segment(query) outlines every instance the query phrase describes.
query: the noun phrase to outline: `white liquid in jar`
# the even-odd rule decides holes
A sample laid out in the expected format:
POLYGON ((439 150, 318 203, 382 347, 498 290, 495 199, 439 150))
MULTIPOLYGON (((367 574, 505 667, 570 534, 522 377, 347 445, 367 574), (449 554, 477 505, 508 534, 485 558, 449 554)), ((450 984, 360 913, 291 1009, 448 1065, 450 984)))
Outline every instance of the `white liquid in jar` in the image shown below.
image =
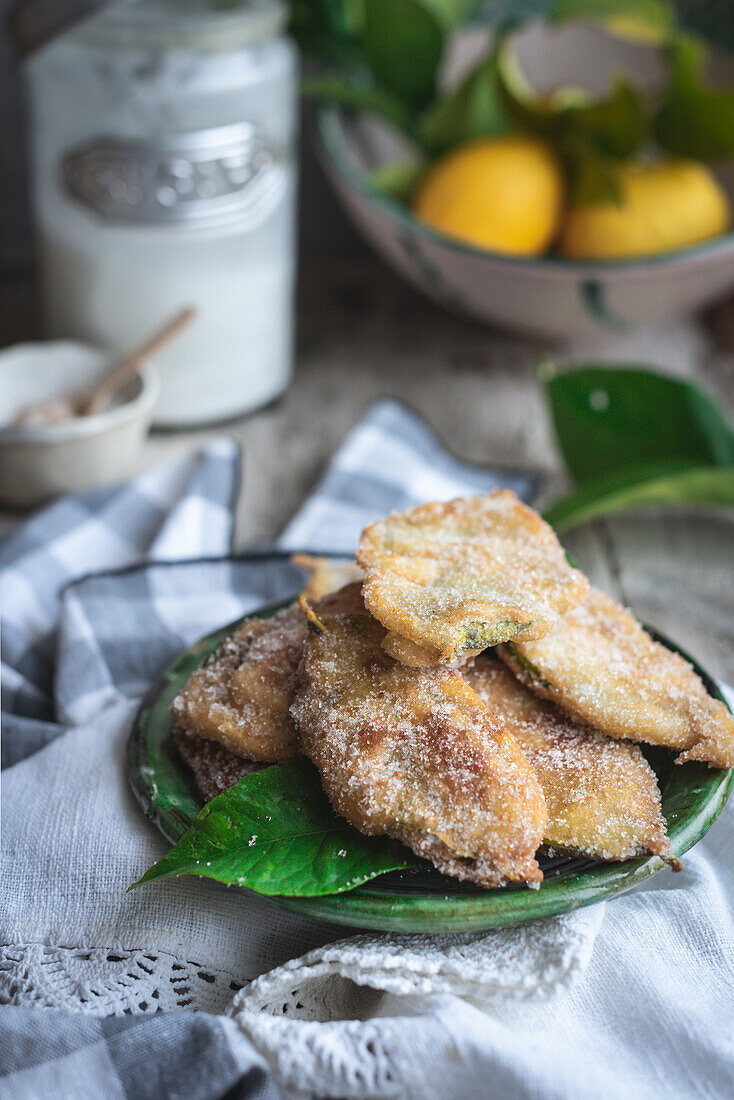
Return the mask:
POLYGON ((206 425, 265 405, 287 387, 292 367, 292 299, 295 258, 295 197, 296 57, 291 43, 280 35, 286 12, 278 0, 235 0, 223 11, 204 0, 142 0, 110 11, 50 44, 28 66, 33 114, 33 178, 46 335, 81 339, 124 354, 183 308, 194 305, 198 314, 192 325, 154 360, 162 381, 154 422, 164 426, 206 425), (189 199, 201 200, 198 209, 185 206, 189 199))
POLYGON ((226 419, 266 404, 286 389, 292 370, 292 298, 293 266, 288 245, 277 237, 293 232, 280 204, 292 207, 290 195, 280 201, 277 215, 256 228, 237 232, 234 228, 185 230, 175 227, 117 227, 104 225, 56 195, 39 227, 45 330, 49 337, 73 337, 122 351, 130 348, 183 308, 194 305, 198 315, 192 325, 155 359, 162 386, 154 422, 165 427, 226 419))

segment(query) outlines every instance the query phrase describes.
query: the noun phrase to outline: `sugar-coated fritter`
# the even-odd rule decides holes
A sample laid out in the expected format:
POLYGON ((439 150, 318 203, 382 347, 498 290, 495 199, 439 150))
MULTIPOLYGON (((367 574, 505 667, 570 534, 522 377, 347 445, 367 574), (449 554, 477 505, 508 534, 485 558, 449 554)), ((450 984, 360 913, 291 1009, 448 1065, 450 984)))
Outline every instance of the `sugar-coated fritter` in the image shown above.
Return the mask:
POLYGON ((568 563, 552 529, 510 491, 500 490, 488 495, 422 505, 367 527, 362 534, 356 561, 365 570, 364 599, 369 612, 388 630, 385 648, 396 658, 409 665, 450 663, 512 638, 539 638, 550 630, 559 616, 583 599, 589 585, 585 577, 568 563))
POLYGON ((569 714, 610 736, 669 747, 680 752, 676 763, 699 760, 724 769, 734 766, 734 719, 722 702, 712 698, 688 661, 653 640, 628 611, 598 589, 592 589, 583 603, 564 615, 554 630, 541 639, 527 642, 515 640, 497 650, 501 657, 530 688, 561 706, 569 714))
POLYGON ((509 880, 536 883, 543 878, 534 856, 548 821, 543 796, 536 778, 512 737, 490 714, 458 672, 450 668, 410 669, 396 662, 381 648, 385 630, 365 612, 358 584, 343 590, 339 612, 318 616, 319 626, 309 633, 301 668, 301 686, 292 709, 304 750, 318 768, 325 791, 335 809, 360 831, 369 835, 386 834, 398 838, 446 874, 494 887, 509 880))
POLYGON ((182 757, 192 772, 197 789, 206 802, 233 786, 239 779, 268 765, 240 757, 232 753, 222 745, 179 728, 174 731, 174 739, 182 757))
POLYGON ((172 706, 174 718, 181 727, 198 735, 218 742, 238 756, 271 763, 285 760, 300 754, 300 746, 289 709, 294 695, 298 667, 307 632, 307 622, 297 602, 268 619, 253 618, 247 621, 220 645, 206 662, 194 672, 172 706))
POLYGON ((353 560, 335 559, 304 554, 293 554, 292 562, 308 574, 308 580, 302 594, 311 604, 329 594, 337 591, 347 585, 362 579, 362 571, 353 560))
POLYGON ((549 816, 544 841, 549 846, 603 860, 623 860, 649 852, 668 858, 671 854, 660 806, 660 794, 654 773, 636 744, 612 739, 571 720, 552 704, 535 696, 494 656, 480 655, 463 676, 493 715, 507 727, 537 775, 546 800, 549 816))

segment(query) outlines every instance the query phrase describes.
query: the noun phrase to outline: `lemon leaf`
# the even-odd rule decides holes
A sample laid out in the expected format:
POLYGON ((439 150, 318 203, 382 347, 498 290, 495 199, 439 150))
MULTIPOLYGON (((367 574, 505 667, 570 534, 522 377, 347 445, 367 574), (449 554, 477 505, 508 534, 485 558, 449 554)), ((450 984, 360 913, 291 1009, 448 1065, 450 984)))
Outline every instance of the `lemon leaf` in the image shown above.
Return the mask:
POLYGON ((407 848, 385 837, 365 837, 335 813, 328 802, 315 767, 303 758, 263 769, 239 780, 234 786, 207 803, 175 846, 144 874, 130 889, 161 878, 193 875, 242 886, 265 895, 310 897, 344 892, 389 871, 409 869, 421 865, 407 848))
POLYGON ((680 36, 670 46, 670 79, 654 121, 654 135, 660 147, 671 154, 705 160, 723 159, 734 155, 734 91, 715 88, 706 84, 703 77, 707 51, 701 42, 690 36, 680 36))
POLYGON ((581 152, 587 156, 595 152, 600 158, 627 159, 636 152, 646 137, 647 124, 645 107, 641 92, 624 77, 618 77, 604 97, 595 99, 578 89, 561 89, 548 96, 539 96, 528 83, 513 53, 505 46, 499 46, 497 57, 497 84, 500 98, 510 116, 518 126, 553 143, 572 166, 581 152))
POLYGON ((493 136, 506 132, 509 127, 509 119, 500 98, 497 73, 497 54, 493 53, 468 74, 456 89, 435 100, 417 122, 415 136, 421 146, 430 154, 439 154, 454 145, 484 136, 493 136))
POLYGON ((401 202, 408 203, 425 169, 425 163, 419 159, 408 161, 390 161, 382 165, 371 174, 370 181, 372 187, 384 194, 401 202))
POLYGON ((618 176, 614 169, 614 163, 593 148, 580 142, 574 152, 570 186, 572 205, 577 206, 605 202, 619 205, 623 199, 618 176))
POLYGON ((584 484, 577 490, 555 502, 543 513, 546 520, 560 533, 574 526, 633 509, 658 505, 689 505, 693 504, 734 505, 734 467, 714 467, 682 468, 676 463, 655 465, 648 464, 616 474, 609 474, 584 484))
POLYGON ((734 466, 734 430, 719 403, 704 390, 691 382, 663 375, 645 367, 587 365, 558 374, 551 366, 544 368, 542 378, 559 445, 568 469, 579 484, 601 476, 639 467, 646 462, 671 462, 693 466, 734 466))
POLYGON ((426 104, 435 92, 436 76, 448 32, 462 20, 474 5, 475 0, 362 0, 364 25, 359 41, 367 64, 379 83, 399 97, 405 103, 417 108, 426 104))

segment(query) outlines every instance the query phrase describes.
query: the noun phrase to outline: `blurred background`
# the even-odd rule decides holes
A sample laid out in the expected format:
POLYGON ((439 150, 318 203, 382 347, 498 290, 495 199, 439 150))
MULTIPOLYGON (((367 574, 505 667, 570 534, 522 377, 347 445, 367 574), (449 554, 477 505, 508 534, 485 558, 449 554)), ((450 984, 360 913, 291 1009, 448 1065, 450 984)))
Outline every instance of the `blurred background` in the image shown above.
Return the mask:
MULTIPOLYGON (((734 237, 731 219, 734 152, 734 8, 721 0, 595 0, 492 0, 299 0, 145 0, 126 2, 0 0, 0 495, 4 530, 25 510, 63 493, 121 481, 151 462, 185 451, 224 431, 242 444, 244 476, 237 518, 237 546, 273 539, 318 480, 330 455, 378 395, 394 395, 423 415, 445 445, 467 461, 533 469, 541 475, 541 506, 571 487, 537 371, 540 364, 637 365, 705 386, 725 420, 734 405, 734 237), (94 414, 75 400, 119 364, 129 371, 94 414), (175 328, 137 358, 139 348, 173 321, 175 328)), ((580 524, 567 538, 581 565, 652 623, 674 634, 679 622, 700 623, 693 651, 730 676, 733 598, 726 597, 731 524, 729 511, 681 522, 679 512, 580 524)))

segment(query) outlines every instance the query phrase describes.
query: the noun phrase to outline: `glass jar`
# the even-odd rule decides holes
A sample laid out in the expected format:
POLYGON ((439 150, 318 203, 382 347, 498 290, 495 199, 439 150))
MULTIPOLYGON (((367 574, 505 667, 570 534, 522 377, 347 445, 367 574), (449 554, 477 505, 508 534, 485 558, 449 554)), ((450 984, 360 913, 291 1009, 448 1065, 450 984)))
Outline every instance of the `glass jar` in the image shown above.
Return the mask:
POLYGON ((292 297, 294 270, 296 59, 292 44, 282 33, 286 11, 277 0, 140 0, 99 14, 46 46, 28 62, 32 106, 34 187, 45 325, 48 336, 79 338, 119 350, 129 348, 187 305, 197 307, 197 319, 156 361, 162 379, 156 418, 157 425, 186 426, 228 418, 266 404, 286 388, 292 368, 292 297))

